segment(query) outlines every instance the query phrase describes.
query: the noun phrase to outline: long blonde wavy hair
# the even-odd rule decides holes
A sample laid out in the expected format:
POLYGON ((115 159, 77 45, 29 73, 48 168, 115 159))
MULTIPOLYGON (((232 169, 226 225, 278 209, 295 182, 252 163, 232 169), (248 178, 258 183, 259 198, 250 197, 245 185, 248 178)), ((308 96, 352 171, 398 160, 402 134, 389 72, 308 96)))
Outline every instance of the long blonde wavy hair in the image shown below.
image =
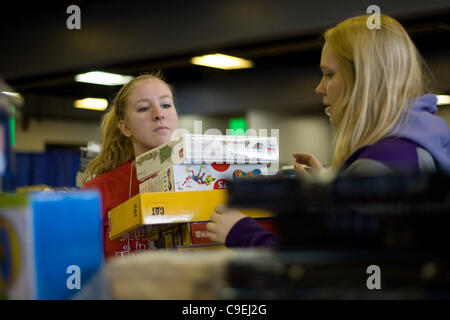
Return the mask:
POLYGON ((159 71, 153 73, 143 74, 133 79, 122 87, 116 95, 111 108, 104 116, 101 123, 101 150, 98 156, 91 161, 87 167, 83 175, 83 183, 89 179, 110 171, 119 166, 135 158, 134 151, 131 139, 122 134, 118 126, 119 121, 125 119, 126 109, 126 103, 132 87, 139 81, 149 79, 157 79, 163 81, 173 93, 173 87, 166 82, 161 72, 159 71))
POLYGON ((402 116, 408 107, 414 99, 426 93, 429 74, 425 73, 424 63, 414 44, 401 24, 394 19, 386 15, 381 15, 381 29, 369 29, 366 24, 370 14, 347 19, 324 33, 325 40, 334 51, 338 58, 345 83, 344 89, 333 108, 333 113, 335 117, 336 133, 334 141, 334 152, 331 166, 338 169, 350 155, 361 147, 372 144, 392 134, 393 127, 401 121, 407 121, 407 117, 402 116))

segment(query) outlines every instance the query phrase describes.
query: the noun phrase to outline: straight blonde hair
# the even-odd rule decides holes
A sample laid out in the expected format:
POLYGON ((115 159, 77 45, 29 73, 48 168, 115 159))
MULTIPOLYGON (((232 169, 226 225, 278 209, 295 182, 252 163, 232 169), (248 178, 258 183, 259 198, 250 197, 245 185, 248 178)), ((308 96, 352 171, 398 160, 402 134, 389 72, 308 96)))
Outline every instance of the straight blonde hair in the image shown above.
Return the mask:
POLYGON ((116 95, 111 108, 104 116, 101 123, 101 150, 98 156, 89 163, 83 175, 83 183, 89 179, 110 171, 123 164, 134 159, 135 155, 131 139, 122 134, 118 126, 119 121, 125 119, 126 111, 126 105, 129 94, 133 86, 140 81, 150 79, 157 79, 165 83, 173 93, 173 87, 166 83, 161 72, 159 71, 153 73, 143 74, 135 78, 123 86, 116 95))
POLYGON ((338 169, 352 153, 361 147, 375 143, 386 137, 394 134, 393 129, 397 124, 407 120, 407 108, 411 106, 414 99, 426 93, 426 83, 429 78, 425 74, 423 61, 414 44, 401 24, 394 19, 386 15, 381 15, 381 29, 369 29, 366 24, 370 14, 347 19, 324 33, 325 40, 337 55, 345 82, 344 89, 337 102, 333 107, 333 112, 335 116, 336 134, 334 141, 334 152, 331 166, 338 169))

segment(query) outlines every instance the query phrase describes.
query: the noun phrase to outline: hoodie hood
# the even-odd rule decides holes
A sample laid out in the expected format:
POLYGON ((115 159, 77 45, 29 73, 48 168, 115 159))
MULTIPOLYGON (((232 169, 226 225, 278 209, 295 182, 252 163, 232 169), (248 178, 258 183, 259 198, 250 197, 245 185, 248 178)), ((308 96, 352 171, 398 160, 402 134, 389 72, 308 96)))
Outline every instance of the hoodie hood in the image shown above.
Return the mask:
POLYGON ((435 115, 437 111, 437 97, 432 94, 427 94, 414 100, 412 107, 407 109, 409 113, 406 123, 396 127, 393 131, 393 136, 410 140, 415 142, 420 145, 432 155, 438 166, 448 172, 450 172, 450 129, 445 120, 440 117, 435 115))

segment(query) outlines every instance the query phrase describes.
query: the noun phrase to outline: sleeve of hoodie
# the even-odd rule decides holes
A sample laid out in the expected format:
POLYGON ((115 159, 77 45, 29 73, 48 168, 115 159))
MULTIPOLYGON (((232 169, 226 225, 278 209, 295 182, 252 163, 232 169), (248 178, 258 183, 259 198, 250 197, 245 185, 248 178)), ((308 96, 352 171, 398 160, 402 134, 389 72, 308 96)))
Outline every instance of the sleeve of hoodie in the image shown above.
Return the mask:
POLYGON ((240 220, 234 225, 230 231, 227 236, 225 245, 228 247, 263 247, 270 248, 274 247, 276 243, 276 239, 275 235, 270 232, 266 230, 261 226, 253 219, 249 217, 247 217, 240 220))

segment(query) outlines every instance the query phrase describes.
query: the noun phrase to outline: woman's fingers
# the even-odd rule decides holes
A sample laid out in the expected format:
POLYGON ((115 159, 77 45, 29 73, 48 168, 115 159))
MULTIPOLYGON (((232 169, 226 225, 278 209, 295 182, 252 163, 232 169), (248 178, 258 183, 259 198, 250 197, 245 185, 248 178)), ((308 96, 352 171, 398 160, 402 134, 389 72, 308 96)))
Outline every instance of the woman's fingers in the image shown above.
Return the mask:
POLYGON ((212 214, 211 213, 210 220, 212 222, 218 222, 219 218, 220 218, 218 214, 215 212, 212 214))
POLYGON ((208 232, 208 237, 209 237, 211 241, 217 242, 217 240, 218 240, 216 235, 218 230, 217 231, 218 224, 214 221, 217 221, 217 215, 214 212, 211 216, 210 220, 211 221, 206 224, 206 229, 208 232), (214 216, 215 214, 216 216, 214 216))
POLYGON ((223 214, 224 213, 230 209, 225 205, 217 205, 215 209, 215 213, 223 214))
POLYGON ((208 237, 213 241, 219 243, 225 243, 229 232, 234 225, 241 219, 247 216, 235 209, 230 209, 223 205, 220 205, 215 208, 215 212, 211 214, 210 218, 210 222, 207 223, 206 228, 208 232, 208 237))
POLYGON ((320 163, 313 155, 309 154, 298 153, 294 153, 293 156, 296 160, 296 162, 302 164, 307 165, 312 167, 315 164, 320 163))
POLYGON ((217 235, 217 233, 213 232, 208 232, 208 236, 211 241, 215 242, 220 243, 219 239, 217 235))
POLYGON ((216 231, 217 224, 213 222, 208 222, 206 225, 206 227, 207 231, 211 233, 215 233, 216 231))
POLYGON ((294 153, 293 156, 296 160, 296 163, 305 165, 311 167, 311 168, 320 170, 324 168, 323 167, 319 160, 313 155, 309 154, 299 153, 294 153))
POLYGON ((307 174, 307 172, 304 167, 300 164, 298 163, 294 163, 294 168, 297 174, 300 175, 307 174))

